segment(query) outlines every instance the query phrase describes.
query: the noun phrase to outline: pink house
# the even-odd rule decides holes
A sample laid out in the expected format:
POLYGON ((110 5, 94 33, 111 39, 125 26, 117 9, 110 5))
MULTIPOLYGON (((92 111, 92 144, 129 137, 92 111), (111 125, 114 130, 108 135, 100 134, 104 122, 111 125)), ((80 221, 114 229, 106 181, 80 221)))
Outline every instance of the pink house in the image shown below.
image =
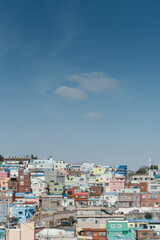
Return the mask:
POLYGON ((1 181, 2 181, 9 177, 9 172, 4 171, 0 171, 0 187, 1 185, 1 181))
POLYGON ((109 184, 109 188, 110 192, 118 192, 119 189, 124 189, 125 185, 125 178, 122 176, 115 176, 117 177, 114 176, 111 180, 110 178, 109 184))
POLYGON ((26 204, 28 203, 33 204, 31 203, 36 203, 38 208, 41 206, 40 199, 40 198, 35 196, 31 193, 27 194, 16 193, 15 197, 15 201, 19 203, 26 203, 26 204))

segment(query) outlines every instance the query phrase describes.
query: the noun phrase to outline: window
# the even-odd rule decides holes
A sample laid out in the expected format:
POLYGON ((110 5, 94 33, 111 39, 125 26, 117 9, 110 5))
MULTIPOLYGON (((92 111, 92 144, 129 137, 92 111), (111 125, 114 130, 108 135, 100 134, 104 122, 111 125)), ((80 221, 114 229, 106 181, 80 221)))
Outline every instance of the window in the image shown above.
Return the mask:
POLYGON ((72 191, 68 191, 68 195, 72 195, 72 191))
POLYGON ((137 196, 132 197, 135 199, 136 199, 140 198, 137 196))
POLYGON ((120 197, 123 199, 127 199, 127 197, 125 196, 120 197))
POLYGON ((147 236, 147 233, 142 233, 142 236, 147 236))
POLYGON ((117 228, 122 228, 122 226, 123 225, 119 224, 118 223, 117 228))
POLYGON ((157 197, 157 195, 149 195, 149 198, 152 199, 156 199, 157 197))
POLYGON ((20 176, 20 179, 23 180, 24 178, 24 176, 20 176))
POLYGON ((111 224, 111 228, 115 228, 115 224, 111 224))
POLYGON ((20 185, 24 185, 24 182, 22 181, 20 181, 20 185))
POLYGON ((102 213, 99 211, 95 211, 95 215, 100 215, 102 213))
POLYGON ((124 208, 125 207, 129 207, 129 203, 123 203, 124 208))
POLYGON ((99 236, 105 236, 105 233, 101 232, 100 231, 99 236))
POLYGON ((86 198, 86 196, 84 195, 82 195, 81 198, 86 198))
POLYGON ((83 217, 82 222, 86 222, 86 218, 84 218, 83 217))
POLYGON ((19 215, 22 215, 24 213, 21 211, 19 211, 19 215))

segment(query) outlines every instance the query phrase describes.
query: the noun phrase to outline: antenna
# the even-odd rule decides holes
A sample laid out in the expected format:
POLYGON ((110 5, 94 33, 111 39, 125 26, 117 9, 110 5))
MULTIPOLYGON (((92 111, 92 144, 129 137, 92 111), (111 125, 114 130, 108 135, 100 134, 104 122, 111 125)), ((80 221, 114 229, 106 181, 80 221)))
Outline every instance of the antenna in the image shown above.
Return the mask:
POLYGON ((151 162, 150 157, 148 162, 149 166, 149 177, 151 174, 151 168, 150 170, 151 166, 151 162))

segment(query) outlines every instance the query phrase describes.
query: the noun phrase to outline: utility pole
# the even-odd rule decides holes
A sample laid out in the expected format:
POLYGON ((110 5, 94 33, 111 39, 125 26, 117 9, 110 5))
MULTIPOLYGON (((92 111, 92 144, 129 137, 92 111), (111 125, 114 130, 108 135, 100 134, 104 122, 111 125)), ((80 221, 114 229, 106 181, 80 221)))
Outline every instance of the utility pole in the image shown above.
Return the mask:
POLYGON ((151 161, 149 157, 149 176, 151 176, 151 171, 150 169, 151 165, 151 161))
MULTIPOLYGON (((48 212, 48 222, 47 235, 47 240, 49 240, 49 210, 48 212)), ((49 199, 49 207, 50 205, 50 197, 49 199)))
POLYGON ((8 214, 7 212, 8 218, 8 223, 7 236, 7 240, 9 240, 9 195, 8 198, 8 214))

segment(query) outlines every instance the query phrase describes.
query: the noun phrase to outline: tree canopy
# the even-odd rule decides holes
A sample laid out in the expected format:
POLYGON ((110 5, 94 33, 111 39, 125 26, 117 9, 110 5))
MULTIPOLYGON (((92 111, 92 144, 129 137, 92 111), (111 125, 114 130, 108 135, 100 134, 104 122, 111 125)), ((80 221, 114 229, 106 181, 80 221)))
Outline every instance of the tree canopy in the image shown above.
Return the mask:
POLYGON ((146 174, 146 172, 147 172, 145 168, 141 168, 135 173, 138 174, 146 174))
POLYGON ((0 154, 0 160, 1 162, 4 161, 4 157, 0 154))

